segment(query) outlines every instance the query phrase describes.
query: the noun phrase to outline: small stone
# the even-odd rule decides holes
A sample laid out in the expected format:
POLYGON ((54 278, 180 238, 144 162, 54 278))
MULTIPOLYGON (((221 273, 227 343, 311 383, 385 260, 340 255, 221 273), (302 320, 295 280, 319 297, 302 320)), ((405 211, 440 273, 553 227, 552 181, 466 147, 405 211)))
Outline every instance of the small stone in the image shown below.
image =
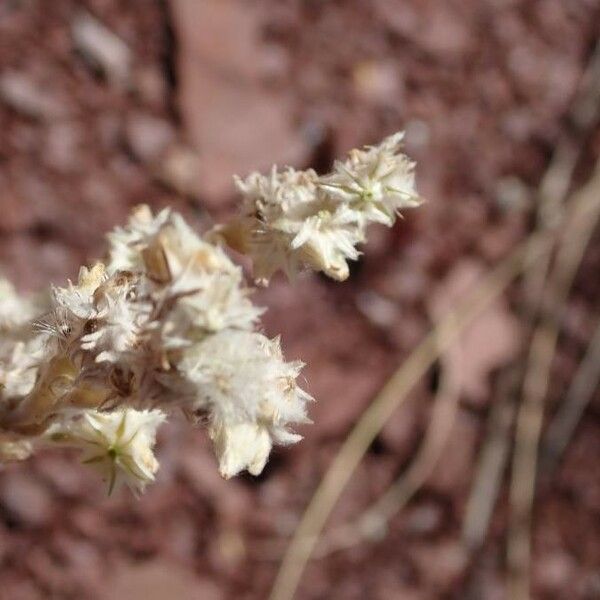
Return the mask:
POLYGON ((354 87, 358 95, 365 100, 382 104, 397 106, 402 104, 403 84, 398 71, 398 64, 391 62, 381 62, 365 61, 357 64, 352 71, 354 87))
POLYGON ((118 598, 127 598, 127 600, 163 600, 167 598, 175 598, 179 600, 221 600, 224 596, 217 585, 209 579, 196 577, 192 571, 181 567, 176 564, 160 560, 137 565, 135 564, 124 565, 120 567, 115 575, 107 583, 103 598, 112 600, 118 598))
POLYGON ((132 57, 128 46, 116 35, 89 13, 82 12, 74 18, 72 26, 72 36, 76 48, 91 65, 98 69, 112 82, 119 85, 126 85, 130 81, 132 57))
POLYGON ((442 523, 443 513, 440 506, 432 502, 424 502, 407 510, 404 522, 404 531, 411 534, 418 535, 430 535, 436 532, 442 523))
POLYGON ((431 544, 419 544, 411 550, 411 555, 415 560, 424 579, 436 590, 448 589, 457 582, 462 575, 468 563, 468 558, 465 550, 458 541, 448 539, 437 541, 431 544))
POLYGON ((169 93, 163 72, 157 66, 149 65, 143 65, 136 69, 133 76, 134 80, 134 86, 137 92, 144 104, 154 107, 159 108, 163 107, 167 101, 169 93))
POLYGON ((0 76, 0 100, 17 112, 25 116, 36 119, 47 120, 59 118, 65 114, 65 105, 48 90, 35 82, 26 74, 18 72, 6 72, 0 76))
POLYGON ((69 121, 61 121, 50 123, 45 136, 45 146, 43 156, 43 160, 49 167, 61 172, 66 173, 75 172, 81 170, 83 163, 81 154, 83 145, 84 133, 80 125, 69 121))
POLYGON ((394 452, 399 457, 403 457, 407 456, 414 446, 419 430, 419 411, 411 397, 406 405, 395 411, 386 422, 379 436, 384 445, 394 452))
POLYGON ((396 320, 399 314, 399 308, 397 304, 372 291, 366 291, 359 294, 357 300, 357 307, 367 318, 371 322, 378 327, 385 329, 389 328, 396 320))
POLYGON ((534 578, 536 582, 545 592, 559 594, 561 590, 568 589, 573 582, 577 574, 577 564, 574 558, 565 552, 557 550, 555 551, 546 553, 538 557, 534 564, 534 578))
POLYGON ((53 506, 48 489, 29 472, 24 471, 10 471, 3 476, 0 489, 0 503, 13 519, 26 526, 39 527, 49 522, 52 516, 53 506))
MULTIPOLYGON (((489 375, 503 366, 515 357, 520 347, 520 324, 509 309, 507 301, 501 297, 489 306, 485 311, 462 330, 456 341, 443 356, 443 368, 447 370, 450 378, 459 387, 462 394, 471 403, 479 406, 489 401, 490 395, 489 375)), ((447 276, 430 295, 429 303, 432 314, 437 321, 441 320, 469 294, 475 290, 484 277, 485 269, 481 262, 468 259, 463 259, 455 264, 447 276)))
POLYGON ((135 157, 144 162, 151 163, 156 161, 161 158, 169 144, 172 143, 175 137, 175 133, 169 122, 146 114, 136 113, 128 119, 126 127, 126 135, 128 144, 135 157))
POLYGON ((197 153, 189 147, 181 145, 176 145, 169 148, 162 161, 157 175, 162 182, 174 190, 183 195, 189 195, 194 196, 198 192, 197 179, 201 163, 197 153))

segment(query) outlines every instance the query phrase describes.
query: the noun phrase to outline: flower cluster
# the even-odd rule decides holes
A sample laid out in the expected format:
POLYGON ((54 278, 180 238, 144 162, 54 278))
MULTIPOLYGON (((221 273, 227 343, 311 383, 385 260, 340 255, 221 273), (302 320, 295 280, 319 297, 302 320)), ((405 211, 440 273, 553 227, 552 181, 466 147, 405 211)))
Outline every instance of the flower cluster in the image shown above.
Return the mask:
POLYGON ((400 209, 420 203, 414 191, 413 164, 398 152, 401 134, 386 139, 380 146, 352 152, 346 162, 336 163, 334 172, 321 178, 312 171, 273 171, 269 177, 255 174, 236 182, 244 198, 243 216, 201 238, 177 214, 167 209, 154 215, 146 205, 135 210, 126 225, 109 233, 107 260, 81 269, 77 282, 51 288, 49 294, 21 299, 7 282, 0 280, 0 461, 23 460, 39 447, 66 446, 81 450, 83 462, 101 474, 110 491, 124 483, 138 494, 153 480, 159 465, 153 453, 157 430, 167 417, 179 413, 194 423, 207 427, 223 477, 231 477, 243 470, 260 474, 274 444, 289 445, 301 439, 290 427, 308 422, 306 407, 311 398, 296 383, 303 364, 285 361, 278 338, 270 339, 258 330, 262 310, 251 302, 241 268, 234 264, 220 243, 222 239, 253 257, 256 278, 264 281, 280 268, 291 277, 304 265, 342 280, 348 273, 347 260, 359 257, 356 245, 364 240, 366 225, 372 221, 391 225, 400 209))
POLYGON ((320 177, 314 170, 299 171, 289 168, 280 172, 275 168, 267 176, 254 172, 245 179, 236 178, 236 185, 243 197, 242 213, 237 219, 218 229, 230 246, 253 258, 255 280, 265 283, 277 270, 283 270, 291 280, 303 266, 322 272, 337 280, 347 279, 349 272, 347 260, 356 260, 360 254, 356 246, 365 241, 367 224, 376 222, 392 227, 400 210, 420 206, 421 200, 415 191, 414 162, 400 152, 403 133, 397 133, 385 139, 380 145, 351 151, 346 161, 337 161, 331 173, 320 177))

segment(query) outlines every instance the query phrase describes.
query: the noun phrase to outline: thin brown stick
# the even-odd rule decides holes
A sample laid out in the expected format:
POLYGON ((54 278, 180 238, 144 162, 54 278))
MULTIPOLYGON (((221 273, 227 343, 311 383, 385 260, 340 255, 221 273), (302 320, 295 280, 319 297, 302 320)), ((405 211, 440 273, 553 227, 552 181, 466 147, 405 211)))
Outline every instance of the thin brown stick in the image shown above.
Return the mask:
POLYGON ((565 231, 564 242, 560 248, 555 265, 544 294, 545 304, 541 320, 534 333, 530 349, 523 391, 523 399, 517 418, 515 451, 510 489, 511 513, 507 553, 509 573, 508 578, 509 597, 513 600, 526 600, 529 596, 529 579, 531 556, 530 530, 537 466, 537 452, 543 417, 544 400, 547 392, 551 364, 557 342, 559 330, 558 320, 567 298, 575 275, 600 214, 600 162, 591 179, 578 193, 574 203, 577 207, 565 231))

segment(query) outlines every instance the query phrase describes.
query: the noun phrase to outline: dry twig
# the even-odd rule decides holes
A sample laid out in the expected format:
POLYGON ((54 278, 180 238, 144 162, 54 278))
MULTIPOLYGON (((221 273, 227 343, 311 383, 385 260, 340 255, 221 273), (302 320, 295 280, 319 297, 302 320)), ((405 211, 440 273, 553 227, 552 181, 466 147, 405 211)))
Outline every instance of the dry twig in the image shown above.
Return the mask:
POLYGON ((540 471, 548 477, 553 472, 570 441, 584 411, 600 382, 600 324, 599 324, 589 345, 585 355, 566 394, 564 401, 551 422, 546 434, 541 453, 540 471))
MULTIPOLYGON (((324 476, 302 518, 287 549, 270 595, 270 600, 287 600, 293 597, 305 566, 313 551, 323 527, 336 502, 371 443, 394 410, 401 404, 412 387, 440 355, 454 340, 463 327, 470 322, 522 272, 535 264, 550 251, 553 237, 545 230, 533 234, 491 272, 479 288, 461 303, 458 308, 440 322, 412 353, 391 378, 351 432, 324 476)), ((588 70, 591 93, 584 94, 584 109, 574 121, 578 129, 583 127, 587 121, 586 115, 595 115, 594 102, 589 102, 590 97, 596 98, 600 93, 600 50, 596 50, 591 66, 588 70)), ((571 174, 578 155, 577 148, 574 155, 565 147, 565 157, 557 162, 568 166, 567 172, 571 174)), ((555 224, 561 223, 562 214, 558 210, 554 221, 554 215, 548 210, 555 224)), ((564 170, 555 179, 564 180, 564 170)), ((584 205, 583 198, 575 206, 584 205)))
POLYGON ((550 371, 559 333, 559 318, 569 293, 575 275, 600 214, 600 161, 591 179, 577 194, 573 203, 575 208, 572 219, 568 222, 554 267, 545 290, 542 318, 534 333, 530 349, 523 391, 523 400, 518 413, 516 431, 516 442, 510 493, 511 514, 508 539, 509 597, 514 600, 528 599, 529 595, 530 547, 531 517, 537 467, 537 452, 543 417, 544 400, 547 392, 550 371))
MULTIPOLYGON (((578 161, 585 137, 597 121, 600 102, 600 41, 590 59, 580 82, 577 94, 568 115, 569 122, 573 125, 571 134, 564 133, 559 140, 547 170, 542 179, 536 194, 537 217, 536 232, 551 231, 556 232, 564 211, 564 205, 575 167, 578 161)), ((468 503, 463 528, 463 540, 473 551, 483 544, 499 490, 502 476, 509 454, 509 438, 517 407, 516 397, 524 374, 521 361, 511 370, 504 371, 500 379, 500 386, 503 390, 490 414, 488 429, 489 433, 482 450, 468 503)), ((544 286, 550 268, 551 252, 556 236, 549 236, 547 250, 544 257, 539 261, 536 269, 527 272, 524 283, 525 299, 523 310, 524 328, 530 332, 538 315, 544 286)))
POLYGON ((271 600, 287 600, 293 597, 305 565, 312 553, 321 531, 338 498, 370 445, 392 413, 406 398, 408 392, 439 356, 454 342, 460 331, 482 312, 522 271, 532 267, 543 254, 548 241, 546 235, 532 235, 520 245, 487 276, 478 288, 462 301, 456 309, 438 323, 432 332, 422 341, 390 379, 351 432, 321 481, 288 547, 270 596, 271 600))
POLYGON ((471 552, 478 550, 483 544, 492 514, 496 499, 500 490, 503 471, 509 456, 510 444, 510 433, 516 410, 516 403, 514 399, 514 391, 517 387, 518 373, 514 368, 509 368, 501 374, 499 380, 497 398, 492 407, 489 418, 488 431, 476 469, 476 472, 467 504, 463 523, 462 538, 464 543, 471 552))
POLYGON ((389 522, 410 500, 423 485, 434 469, 446 445, 454 424, 458 406, 460 387, 450 369, 442 367, 442 374, 438 391, 434 401, 432 417, 423 442, 416 456, 403 474, 389 487, 387 491, 355 520, 339 527, 330 532, 323 541, 322 545, 316 550, 316 554, 320 557, 333 552, 356 545, 366 540, 376 540, 385 535, 389 522))

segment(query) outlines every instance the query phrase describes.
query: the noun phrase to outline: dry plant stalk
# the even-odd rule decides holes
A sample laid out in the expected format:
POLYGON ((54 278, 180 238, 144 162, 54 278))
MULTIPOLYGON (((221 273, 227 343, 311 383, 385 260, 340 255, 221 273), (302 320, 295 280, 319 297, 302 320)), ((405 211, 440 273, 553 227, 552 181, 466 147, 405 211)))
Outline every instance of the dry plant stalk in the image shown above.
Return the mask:
MULTIPOLYGON (((526 282, 530 309, 530 323, 534 323, 541 314, 533 332, 523 379, 523 395, 517 416, 515 445, 510 486, 510 519, 507 552, 508 571, 508 593, 517 600, 526 600, 530 593, 531 539, 531 523, 537 475, 538 447, 543 421, 544 405, 551 365, 559 334, 559 319, 579 264, 597 221, 600 207, 596 198, 600 193, 600 163, 597 163, 592 179, 576 196, 580 197, 581 210, 573 213, 573 220, 558 250, 558 256, 554 270, 550 272, 551 251, 547 253, 539 272, 531 274, 526 282)), ((537 227, 541 230, 555 231, 563 209, 563 202, 579 155, 580 145, 576 146, 563 139, 556 152, 553 162, 542 183, 537 214, 537 227)), ((597 122, 600 108, 600 42, 598 42, 585 70, 570 116, 576 133, 581 137, 597 122)))
POLYGON ((552 420, 547 430, 542 448, 540 470, 543 475, 549 477, 558 464, 563 453, 572 437, 584 411, 597 389, 600 382, 600 323, 596 329, 583 358, 564 397, 564 401, 552 420))
POLYGON ((509 596, 517 600, 526 600, 529 596, 529 580, 531 557, 531 519, 537 472, 538 445, 543 422, 544 402, 548 388, 551 365, 558 339, 560 318, 576 273, 588 243, 600 217, 600 162, 591 179, 576 195, 575 203, 578 208, 568 223, 557 254, 556 263, 545 287, 541 319, 535 330, 530 348, 523 390, 523 400, 517 416, 516 438, 510 490, 511 513, 508 542, 509 596))
POLYGON ((262 471, 273 444, 292 444, 301 438, 290 426, 308 421, 305 404, 312 398, 296 384, 303 363, 284 361, 278 338, 269 339, 257 329, 263 309, 252 305, 241 270, 223 249, 226 244, 252 258, 255 281, 264 285, 276 271, 283 270, 291 280, 306 267, 342 281, 349 273, 347 261, 359 258, 358 244, 364 242, 368 223, 393 225, 400 210, 421 204, 414 186, 414 163, 401 153, 403 133, 396 133, 377 146, 352 151, 345 161, 336 162, 332 172, 321 177, 312 170, 274 169, 267 176, 256 173, 235 181, 243 200, 239 217, 199 237, 178 214, 166 209, 155 215, 145 205, 134 211, 126 225, 109 233, 107 259, 80 271, 78 281, 34 297, 20 298, 8 282, 0 281, 0 462, 25 459, 39 448, 65 446, 80 449, 85 463, 99 472, 111 492, 122 483, 138 494, 154 479, 158 466, 153 450, 157 428, 170 414, 181 413, 193 423, 206 425, 224 478, 246 470, 255 475, 262 471))
MULTIPOLYGON (((447 316, 437 323, 435 327, 413 351, 388 381, 350 433, 327 470, 304 513, 285 554, 270 595, 270 600, 289 600, 294 596, 304 568, 314 551, 323 528, 334 506, 368 448, 392 413, 406 400, 408 394, 414 385, 453 342, 463 329, 467 326, 522 273, 529 275, 547 255, 555 236, 555 231, 543 230, 534 232, 485 277, 478 287, 460 302, 447 316)), ((555 225, 558 229, 565 223, 580 222, 593 216, 597 196, 579 193, 575 196, 555 225)))
POLYGON ((314 554, 319 557, 359 544, 365 541, 381 539, 385 535, 390 521, 411 499, 425 483, 433 471, 448 441, 455 422, 460 392, 460 387, 451 370, 445 367, 442 360, 440 383, 433 404, 432 415, 422 443, 416 455, 406 469, 373 504, 355 519, 328 532, 314 554))
MULTIPOLYGON (((578 162, 585 139, 598 120, 600 103, 600 42, 598 42, 588 62, 579 84, 576 96, 566 117, 573 127, 559 138, 550 163, 534 195, 536 214, 535 230, 539 232, 550 231, 556 235, 549 237, 546 253, 536 268, 527 273, 523 282, 525 297, 522 316, 527 339, 531 336, 533 328, 538 317, 545 284, 550 269, 552 253, 559 227, 565 212, 565 205, 574 170, 578 162)), ((498 400, 490 413, 488 429, 489 433, 484 443, 467 507, 463 528, 463 539, 471 551, 476 551, 483 543, 490 519, 501 485, 501 480, 509 455, 510 437, 517 410, 519 389, 523 379, 525 357, 517 364, 503 372, 500 379, 498 400)))
POLYGON ((518 275, 534 266, 543 255, 548 242, 548 234, 532 234, 485 277, 479 286, 459 303, 457 307, 437 323, 435 327, 413 351, 388 381, 350 433, 327 470, 304 513, 285 554, 270 595, 270 600, 289 600, 293 597, 305 566, 315 548, 322 530, 335 504, 370 445, 392 413, 401 405, 414 385, 426 372, 440 355, 447 350, 463 329, 495 300, 518 275))

